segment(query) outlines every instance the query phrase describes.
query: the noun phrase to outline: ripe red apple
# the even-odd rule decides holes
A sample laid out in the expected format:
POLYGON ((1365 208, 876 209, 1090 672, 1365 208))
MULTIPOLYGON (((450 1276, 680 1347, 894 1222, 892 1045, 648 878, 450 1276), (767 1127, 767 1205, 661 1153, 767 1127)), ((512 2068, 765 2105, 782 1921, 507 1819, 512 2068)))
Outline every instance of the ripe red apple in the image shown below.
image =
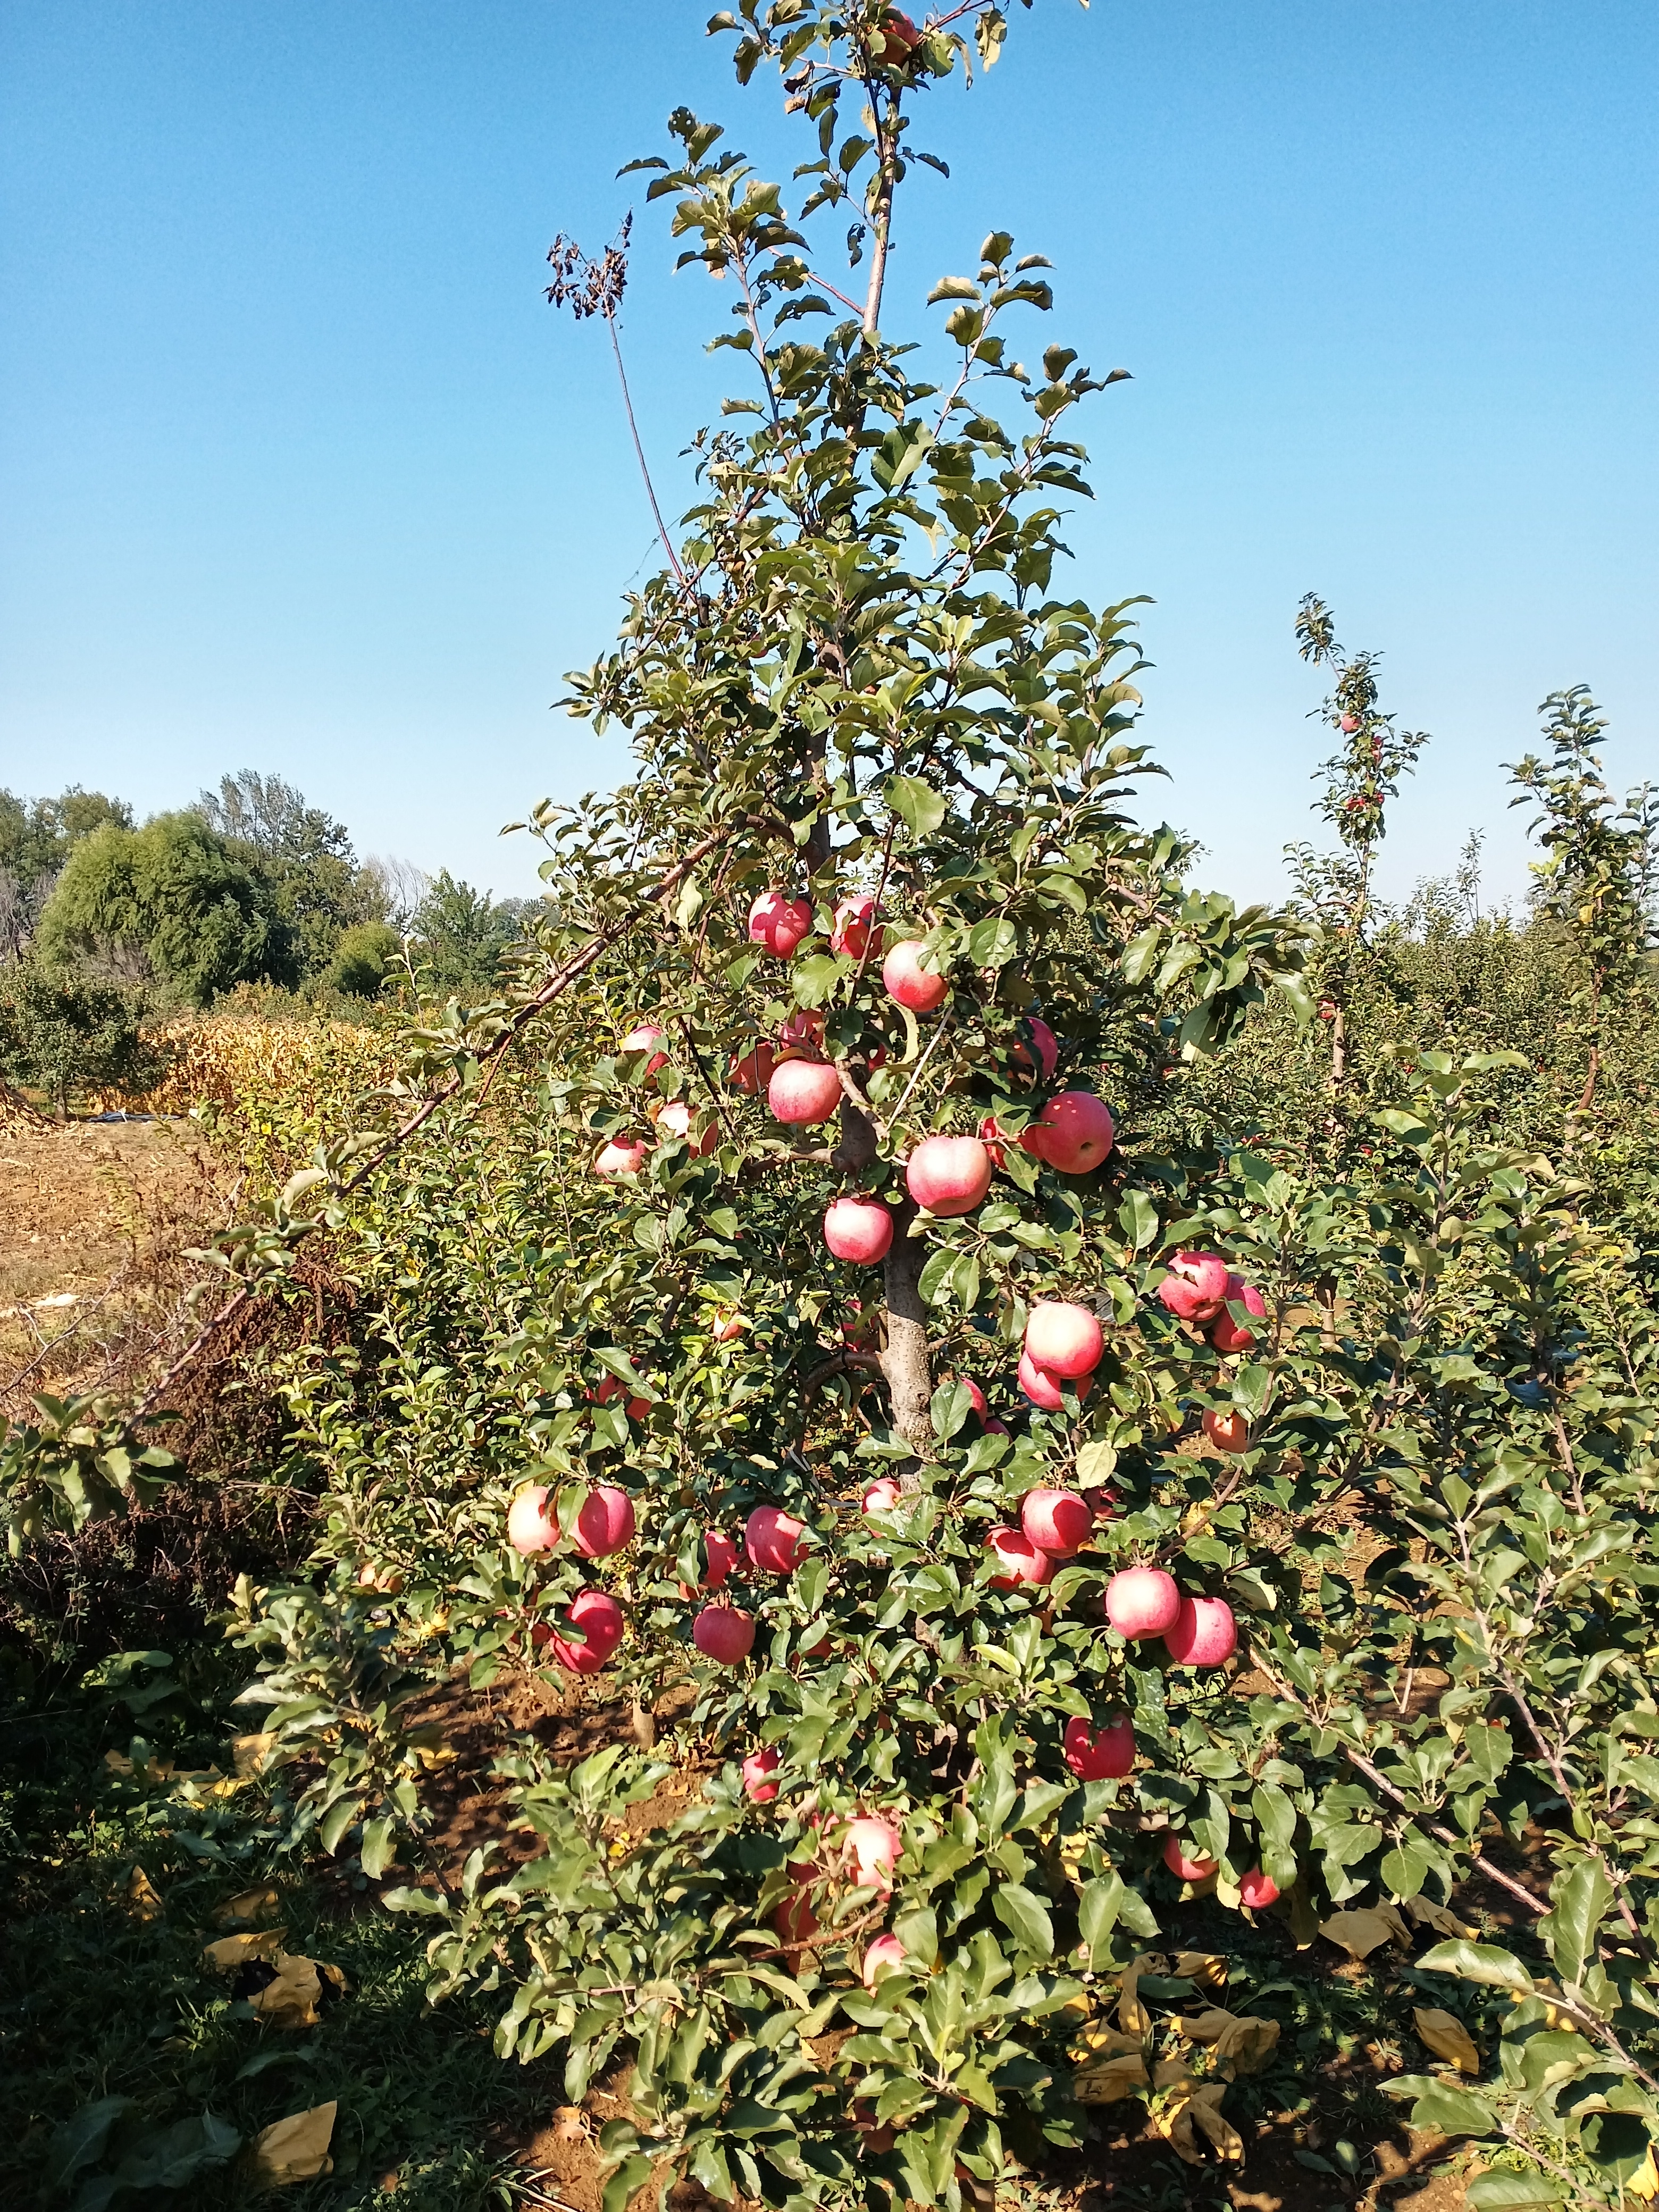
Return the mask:
POLYGON ((881 48, 876 58, 889 67, 903 68, 926 36, 908 15, 896 10, 889 10, 884 17, 879 32, 881 48))
POLYGON ((877 1936, 866 1948, 860 1967, 860 1978, 866 1988, 873 1989, 882 1972, 904 1969, 906 1963, 906 1955, 902 1942, 891 1932, 877 1936))
POLYGON ((1048 1024, 1037 1017, 1028 1017, 1024 1025, 1030 1035, 1030 1045, 1023 1041, 1016 1043, 1010 1054, 1014 1065, 1025 1070, 1033 1068, 1033 1047, 1036 1054, 1036 1065, 1044 1083, 1053 1079, 1057 1066, 1060 1042, 1048 1024))
POLYGON ((1050 1099, 1035 1121, 1022 1133, 1021 1147, 1062 1174, 1085 1176, 1097 1167, 1113 1150, 1115 1133, 1112 1115, 1103 1102, 1092 1093, 1069 1090, 1050 1099))
POLYGON ((1179 1318, 1207 1322, 1219 1311, 1227 1292, 1228 1272, 1224 1260, 1213 1254, 1183 1249, 1176 1253, 1168 1263, 1170 1273, 1158 1288, 1158 1296, 1167 1310, 1179 1318))
POLYGON ((842 1096, 840 1075, 833 1064, 799 1058, 787 1060, 776 1066, 768 1084, 768 1104, 775 1117, 786 1124, 802 1126, 821 1123, 836 1115, 842 1096))
POLYGON ((984 1144, 975 1137, 934 1135, 923 1139, 912 1152, 906 1170, 907 1188, 917 1204, 939 1217, 958 1217, 970 1212, 981 1203, 988 1190, 994 1172, 991 1158, 984 1144))
POLYGON ((893 1869, 902 1851, 902 1840, 898 1829, 884 1818, 865 1815, 852 1820, 843 1842, 854 1885, 890 1890, 893 1869))
POLYGON ((1218 1871, 1218 1862, 1203 1858, 1188 1858, 1182 1850, 1180 1838, 1172 1833, 1167 1839, 1163 1852, 1164 1864, 1182 1881, 1194 1883, 1204 1881, 1218 1871))
POLYGON ((510 1502, 507 1521, 507 1539, 521 1557, 553 1550, 560 1540, 556 1523, 547 1513, 548 1488, 544 1486, 534 1486, 520 1491, 510 1502))
POLYGON ((1165 1646, 1177 1663, 1200 1668, 1220 1665, 1232 1654, 1237 1646, 1237 1626, 1231 1608, 1224 1600, 1182 1595, 1176 1620, 1164 1633, 1165 1646))
POLYGON ((790 1574, 799 1562, 799 1541, 805 1533, 805 1524, 780 1508, 770 1504, 756 1507, 745 1522, 744 1549, 750 1563, 757 1569, 779 1574, 790 1574))
MULTIPOLYGON (((594 1389, 587 1394, 591 1401, 601 1406, 611 1402, 622 1393, 623 1386, 616 1376, 607 1373, 594 1389)), ((631 1396, 627 1399, 625 1409, 630 1419, 642 1419, 647 1417, 650 1410, 650 1401, 641 1397, 631 1396)))
POLYGON ((750 1326, 747 1317, 737 1311, 722 1309, 716 1310, 711 1319, 710 1330, 712 1340, 717 1343, 733 1341, 745 1333, 750 1326))
POLYGON ((723 1532, 712 1528, 705 1531, 702 1540, 706 1569, 700 1586, 709 1590, 717 1590, 721 1587, 738 1561, 738 1549, 733 1540, 723 1532))
POLYGON ((594 1163, 594 1170, 602 1179, 613 1180, 624 1175, 639 1173, 644 1166, 648 1149, 647 1142, 641 1137, 610 1140, 601 1150, 594 1163))
POLYGON ((1128 1640, 1160 1637, 1175 1624, 1181 1608, 1182 1595, 1172 1577, 1161 1569, 1142 1566, 1120 1570, 1108 1583, 1103 1604, 1109 1626, 1128 1640))
POLYGON ((863 957, 875 934, 878 951, 880 933, 873 929, 876 905, 873 896, 856 896, 841 899, 835 909, 830 942, 832 951, 857 961, 863 957))
POLYGON ((987 1419, 988 1412, 988 1403, 983 1390, 972 1376, 963 1376, 959 1378, 968 1391, 971 1409, 982 1424, 987 1419))
POLYGON ((732 1088, 745 1095, 756 1095, 768 1085, 775 1064, 775 1056, 771 1045, 763 1040, 747 1052, 735 1051, 731 1056, 727 1076, 732 1088))
POLYGON ((1027 1493, 1021 1504, 1021 1528, 1030 1541, 1052 1557, 1069 1557, 1076 1552, 1093 1531, 1093 1516, 1084 1498, 1073 1492, 1041 1487, 1027 1493))
POLYGON ((1030 1309, 1024 1333, 1024 1348, 1033 1364, 1053 1374, 1073 1380, 1091 1373, 1100 1362, 1103 1350, 1103 1329, 1096 1316, 1088 1308, 1067 1301, 1041 1301, 1030 1309))
POLYGON ((1212 1409, 1203 1413, 1201 1425, 1205 1436, 1221 1451, 1231 1454, 1242 1454, 1249 1449, 1249 1424, 1247 1417, 1237 1409, 1225 1413, 1212 1409))
POLYGON ((755 1639, 756 1626, 752 1617, 739 1609, 723 1605, 710 1605, 701 1609, 693 1623, 692 1638, 696 1650, 721 1665, 737 1667, 748 1656, 755 1639))
POLYGON ((777 1032, 777 1041, 782 1053, 805 1052, 815 1055, 823 1043, 825 1033, 825 1018, 820 1011, 799 1008, 785 1020, 777 1032))
POLYGON ((580 1632, 585 1642, 574 1643, 555 1634, 550 1645, 556 1662, 569 1671, 584 1674, 598 1673, 606 1663, 623 1638, 626 1620, 619 1603, 607 1592, 588 1588, 580 1592, 566 1612, 565 1620, 580 1632))
POLYGON ((995 1562, 1006 1571, 990 1577, 990 1588, 1012 1590, 1025 1584, 1038 1586, 1048 1583, 1053 1573, 1053 1561, 1021 1528, 1001 1527, 992 1529, 984 1540, 995 1562))
POLYGON ((693 1158, 703 1158, 713 1152, 719 1140, 718 1128, 711 1127, 698 1137, 692 1134, 692 1110, 688 1102, 676 1099, 665 1105, 655 1119, 659 1133, 685 1141, 693 1158))
POLYGON ((1006 1167, 1007 1137, 1001 1128, 994 1115, 988 1115, 981 1119, 977 1133, 980 1141, 984 1144, 996 1170, 1000 1171, 1006 1167))
POLYGON ((805 1889, 796 1889, 787 1895, 773 1911, 772 1925, 786 1951, 796 1951, 803 1948, 820 1932, 820 1926, 805 1889))
POLYGON ((865 1491, 860 1504, 861 1512, 866 1516, 890 1510, 902 1502, 902 1492, 900 1482, 890 1478, 883 1478, 872 1482, 865 1491))
POLYGON ((628 1493, 612 1486, 597 1485, 591 1489, 578 1514, 573 1537, 577 1549, 585 1558, 596 1559, 610 1556, 632 1540, 635 1529, 635 1509, 628 1493))
POLYGON ((834 1257, 859 1265, 872 1265, 883 1258, 891 1247, 893 1235, 893 1218, 888 1208, 879 1200, 862 1194, 848 1194, 831 1200, 823 1218, 823 1236, 826 1245, 834 1257))
POLYGON ((1236 1322, 1227 1307, 1233 1304, 1242 1304, 1253 1316, 1266 1317, 1266 1304, 1261 1291, 1231 1273, 1226 1279, 1225 1303, 1211 1326, 1210 1340, 1215 1349, 1225 1354, 1243 1351, 1256 1342, 1255 1333, 1236 1322))
POLYGON ((921 964, 921 939, 904 939, 892 946, 884 957, 882 973, 884 987, 897 1003, 915 1012, 931 1012, 938 1008, 949 993, 949 977, 921 964))
MULTIPOLYGON (((1060 1377, 1036 1363, 1026 1352, 1022 1352, 1017 1372, 1019 1387, 1030 1401, 1044 1411, 1060 1411, 1064 1403, 1062 1393, 1066 1378, 1060 1377)), ((1091 1380, 1085 1378, 1073 1384, 1079 1401, 1087 1398, 1092 1387, 1091 1380)))
POLYGON ((1085 1781, 1123 1778, 1131 1771, 1137 1751, 1132 1725, 1127 1716, 1119 1717, 1096 1732, 1086 1719, 1076 1716, 1068 1720, 1063 1735, 1063 1757, 1071 1771, 1085 1781))
POLYGON ((1081 1493, 1097 1524, 1119 1518, 1117 1494, 1112 1487, 1103 1485, 1085 1489, 1081 1493))
POLYGON ((1255 1910, 1265 1909, 1276 1902, 1280 1893, 1278 1886, 1258 1867, 1248 1872, 1242 1879, 1240 1885, 1241 1903, 1255 1910))
POLYGON ((1359 724, 1358 717, 1351 714, 1344 714, 1340 720, 1340 727, 1344 734, 1352 734, 1358 729, 1359 724))
MULTIPOLYGON (((624 1055, 649 1051, 665 1038, 666 1032, 658 1024, 647 1022, 637 1025, 623 1036, 619 1046, 619 1053, 624 1055)), ((645 1066, 642 1079, 648 1080, 667 1064, 667 1055, 660 1051, 653 1053, 645 1066)))
POLYGON ((791 897, 775 887, 762 894, 752 903, 749 916, 748 933, 750 941, 763 945, 769 951, 780 957, 788 957, 811 930, 812 913, 810 900, 791 897))
POLYGON ((782 1764, 781 1755, 775 1747, 766 1747, 752 1753, 743 1761, 741 1770, 742 1784, 746 1796, 754 1802, 770 1802, 779 1795, 779 1785, 769 1778, 782 1764))

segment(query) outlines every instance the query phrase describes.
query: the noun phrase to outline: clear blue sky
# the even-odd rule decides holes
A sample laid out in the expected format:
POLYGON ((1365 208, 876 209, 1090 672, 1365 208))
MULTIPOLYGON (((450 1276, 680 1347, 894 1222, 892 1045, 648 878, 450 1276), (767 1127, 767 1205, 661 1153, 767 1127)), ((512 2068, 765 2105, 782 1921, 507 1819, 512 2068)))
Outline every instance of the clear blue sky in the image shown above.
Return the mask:
MULTIPOLYGON (((726 303, 696 272, 674 278, 664 215, 617 167, 662 145, 665 113, 681 100, 716 118, 775 175, 804 155, 780 119, 775 79, 738 93, 702 1, 343 0, 4 0, 0 8, 0 783, 38 793, 77 780, 160 809, 241 765, 282 772, 349 823, 359 844, 512 891, 532 887, 533 849, 495 833, 542 794, 567 798, 626 773, 623 749, 548 711, 565 671, 605 649, 623 586, 651 559, 651 532, 601 333, 554 315, 538 290, 555 232, 602 245, 631 198, 641 204, 624 331, 646 442, 671 493, 678 450, 738 370, 700 349, 726 303)), ((1343 641, 1383 649, 1386 701, 1435 738, 1389 836, 1388 887, 1449 866, 1469 824, 1488 823, 1491 887, 1516 891, 1525 860, 1498 765, 1527 748, 1546 691, 1588 679, 1612 714, 1614 779, 1659 775, 1656 432, 1659 11, 1650 0, 1041 0, 988 80, 930 97, 918 137, 949 159, 954 179, 918 179, 889 292, 890 329, 921 325, 921 295, 1000 223, 1058 264, 1054 336, 1135 377, 1094 402, 1087 428, 1099 498, 1073 526, 1076 589, 1099 601, 1146 592, 1146 732, 1175 777, 1151 802, 1206 842, 1206 879, 1244 896, 1275 896, 1283 842, 1306 834, 1319 684, 1294 656, 1292 611, 1310 587, 1334 601, 1343 641)))

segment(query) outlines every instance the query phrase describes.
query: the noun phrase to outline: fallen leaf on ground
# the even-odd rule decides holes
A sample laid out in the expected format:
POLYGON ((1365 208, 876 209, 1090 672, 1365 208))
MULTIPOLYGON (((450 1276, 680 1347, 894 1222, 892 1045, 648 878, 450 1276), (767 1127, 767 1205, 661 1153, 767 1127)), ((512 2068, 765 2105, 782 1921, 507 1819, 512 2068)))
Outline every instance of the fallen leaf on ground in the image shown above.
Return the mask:
POLYGON ((1260 2016, 1240 2016, 1217 2039, 1213 2049, 1215 2057, 1230 2076, 1249 2076, 1260 2072, 1269 2062, 1276 2050, 1280 2033, 1279 2022, 1260 2016))
POLYGON ((1184 1951, 1176 1955, 1172 1972, 1176 1978, 1189 1978, 1200 1989, 1218 1988, 1225 1984, 1228 1976, 1228 1961, 1224 1955, 1184 1951))
POLYGON ((332 2161, 328 2154, 337 2108, 337 2100, 288 2117, 261 2130, 250 2145, 254 2176, 266 2186, 289 2185, 332 2172, 332 2161))
POLYGON ((585 2139, 589 2130, 582 2109, 579 2105, 556 2108, 553 2116, 553 2132, 556 2140, 564 2142, 580 2142, 585 2139))
POLYGON ((234 1922, 249 1922, 256 1920, 280 1908, 280 1893, 273 1885, 240 1893, 220 1907, 214 1917, 216 1924, 226 1925, 234 1922))
POLYGON ((1199 2083, 1176 2061, 1159 2067, 1157 2075, 1173 2077, 1157 2085, 1170 2091, 1170 2100, 1162 2111, 1153 2112, 1153 2124, 1186 2164, 1203 2163, 1194 2129, 1201 2131, 1224 2160, 1243 2160, 1243 2140, 1219 2110, 1225 2086, 1218 2082, 1199 2083))
POLYGON ((1200 2014, 1175 2018, 1171 2023, 1178 2034, 1186 2039, 1206 2045, 1217 2041, 1235 2021, 1235 2015, 1224 2008, 1211 2008, 1200 2014))
POLYGON ((145 1922, 152 1921, 161 1916, 164 1910, 162 1900, 142 1866, 134 1865, 125 1890, 129 1909, 137 1918, 145 1922))
POLYGON ((1442 2008, 1415 2008, 1413 2014, 1419 2038, 1435 2055, 1456 2065, 1463 2073, 1478 2074, 1480 2063, 1478 2051, 1463 2024, 1454 2015, 1442 2008))
POLYGON ((1150 2086, 1144 2059, 1138 2048, 1081 2069, 1073 2076, 1073 2096, 1081 2104, 1109 2104, 1136 2094, 1150 2086))
POLYGON ((204 1956, 216 1972, 229 1973, 252 1960, 276 1960, 286 1929, 283 1926, 271 1929, 234 1934, 212 1941, 204 1947, 204 1956))
POLYGON ((1476 1929, 1462 1921, 1447 1907, 1419 1896, 1407 1901, 1404 1910, 1414 1922, 1445 1936, 1471 1940, 1476 1936, 1476 1929))
POLYGON ((1349 1912, 1340 1912, 1319 1925, 1319 1933, 1348 1951, 1352 1958, 1361 1961, 1388 1942, 1397 1942, 1404 1948, 1409 1948, 1410 1932, 1395 1907, 1386 1905, 1349 1912))
POLYGON ((1150 2025, 1150 2017, 1139 1999, 1137 1985, 1142 1974, 1158 1976, 1167 1972, 1167 1962, 1162 1954, 1147 1954, 1138 1956, 1123 1972, 1120 1984, 1121 1993, 1118 2012, 1119 2025, 1123 2031, 1135 2036, 1144 2035, 1150 2025))
POLYGON ((274 2026, 293 2028, 307 2027, 317 2024, 325 1990, 343 1995, 346 1986, 344 1974, 336 1966, 278 1952, 272 1960, 276 1977, 248 2000, 258 2016, 274 2026))
POLYGON ((1142 2048, 1142 2039, 1112 2027, 1103 2021, 1084 2027, 1070 2047, 1072 2055, 1080 2063, 1130 2054, 1139 2054, 1142 2048))

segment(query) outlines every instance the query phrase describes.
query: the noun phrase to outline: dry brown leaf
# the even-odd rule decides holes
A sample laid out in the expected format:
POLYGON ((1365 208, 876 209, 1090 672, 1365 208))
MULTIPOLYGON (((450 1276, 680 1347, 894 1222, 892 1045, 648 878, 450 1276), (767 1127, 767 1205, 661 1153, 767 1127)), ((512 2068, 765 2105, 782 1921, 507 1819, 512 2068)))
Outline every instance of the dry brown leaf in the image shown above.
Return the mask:
POLYGON ((1279 2038, 1280 2023, 1261 2016, 1247 2015, 1235 2019, 1213 2044, 1213 2055, 1231 2077, 1252 2075, 1261 2071, 1273 2056, 1279 2038))
POLYGON ((1195 2080, 1184 2061, 1179 2058, 1170 2058, 1157 2062, 1152 2071, 1152 2087, 1157 2093, 1193 2083, 1195 2080))
POLYGON ((275 1733, 253 1733, 232 1738, 231 1746, 236 1777, 244 1779, 251 1778, 260 1771, 267 1755, 276 1741, 275 1733))
POLYGON ((1456 2065, 1462 2073, 1479 2074, 1480 2063, 1478 2050, 1462 2023, 1454 2015, 1441 2008, 1415 2008, 1413 2014, 1419 2038, 1436 2056, 1456 2065))
POLYGON ((1206 2045, 1218 2041, 1229 2027, 1236 2024, 1236 2016, 1224 2008, 1212 2008, 1199 2014, 1175 2019, 1171 2023, 1178 2034, 1186 2039, 1206 2045))
POLYGON ((1118 2012, 1119 2025, 1125 2033, 1137 2036, 1145 2035, 1150 2025, 1150 2017, 1139 2000, 1137 1986, 1141 1974, 1163 1975, 1167 1972, 1167 1962, 1162 1954, 1139 1955, 1125 1970, 1121 1978, 1118 2012))
POLYGON ((574 2142, 586 2140, 590 2130, 582 2108, 579 2106, 556 2107, 553 2116, 553 2132, 556 2140, 564 2142, 574 2142))
POLYGON ((162 1900, 142 1866, 134 1865, 125 1890, 129 1910, 139 1921, 149 1922, 161 1917, 164 1910, 162 1900))
POLYGON ((1078 2102, 1085 2104, 1109 2104, 1136 2094, 1150 2087, 1144 2059, 1138 2048, 1079 2071, 1073 2077, 1073 2095, 1078 2102))
POLYGON ((1119 2031, 1103 2022, 1097 2022, 1083 2029, 1070 2047, 1071 2056, 1079 2063, 1142 2051, 1142 2038, 1119 2031))
POLYGON ((267 1929, 234 1934, 212 1941, 204 1947, 204 1956, 216 1971, 229 1973, 252 1960, 276 1960, 280 1950, 281 1942, 287 1930, 283 1926, 267 1929))
POLYGON ((337 1967, 279 1952, 273 1960, 276 1978, 249 1999, 252 2008, 259 2017, 275 2026, 295 2029, 317 2025, 325 1986, 343 1994, 346 1985, 343 1975, 337 1967))
POLYGON ((240 1893, 221 1906, 214 1916, 216 1924, 225 1925, 236 1922, 252 1922, 280 1908, 280 1893, 273 1885, 240 1893))
POLYGON ((1429 1927, 1437 1933, 1448 1937, 1473 1940, 1478 1932, 1475 1929, 1462 1921, 1447 1907, 1419 1896, 1406 1901, 1404 1910, 1417 1924, 1429 1927))
POLYGON ((1195 1952, 1184 1952, 1177 1954, 1172 1970, 1175 1978, 1191 1979, 1199 1989, 1212 1989, 1224 1986, 1228 1977, 1228 1961, 1224 1956, 1195 1952))
POLYGON ((328 2154, 338 2106, 334 2100, 288 2117, 267 2127, 253 2137, 249 2149, 256 2179, 265 2186, 289 2185, 332 2172, 332 2161, 328 2154))
POLYGON ((1220 2101, 1224 2091, 1222 2084, 1212 2083, 1199 2089, 1189 2100, 1186 2109, 1224 2160, 1243 2161, 1245 2148, 1241 2136, 1220 2112, 1220 2101))
POLYGON ((1155 2085, 1170 2090, 1169 2102, 1152 2116, 1155 2125, 1185 2163, 1195 2165, 1204 2162, 1194 2127, 1202 2131, 1224 2159, 1243 2160, 1243 2141, 1218 2109, 1225 2086, 1218 2081, 1198 2082, 1176 2062, 1170 2061, 1156 2069, 1155 2085))
POLYGON ((1319 1926, 1318 1932, 1349 1952, 1352 1958, 1361 1961, 1391 1940, 1409 1948, 1410 1934, 1397 1911, 1390 1905, 1336 1914, 1319 1926))

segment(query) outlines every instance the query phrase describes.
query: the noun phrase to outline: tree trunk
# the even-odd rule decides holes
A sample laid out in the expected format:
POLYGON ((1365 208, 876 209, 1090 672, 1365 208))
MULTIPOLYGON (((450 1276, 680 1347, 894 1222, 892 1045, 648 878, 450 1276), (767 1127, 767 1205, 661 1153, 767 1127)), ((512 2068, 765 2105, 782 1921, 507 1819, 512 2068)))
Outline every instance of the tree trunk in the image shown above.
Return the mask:
MULTIPOLYGON (((895 1210, 895 1238, 884 1267, 888 1340, 880 1364, 889 1387, 892 1424, 921 1460, 932 1455, 933 1433, 930 1408, 932 1385, 927 1343, 927 1310, 919 1291, 919 1280, 925 1257, 925 1244, 906 1234, 918 1211, 908 1198, 895 1210)), ((900 1475, 902 1488, 916 1488, 915 1467, 900 1475)))

